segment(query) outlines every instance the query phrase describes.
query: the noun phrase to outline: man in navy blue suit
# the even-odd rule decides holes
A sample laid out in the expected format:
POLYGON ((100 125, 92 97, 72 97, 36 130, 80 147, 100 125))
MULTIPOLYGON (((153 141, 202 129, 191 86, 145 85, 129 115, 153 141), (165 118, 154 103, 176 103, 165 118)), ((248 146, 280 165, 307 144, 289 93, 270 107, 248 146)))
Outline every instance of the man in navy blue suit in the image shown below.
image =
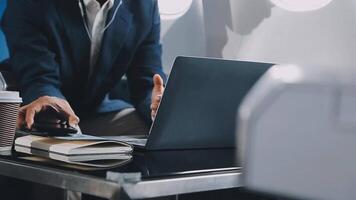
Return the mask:
POLYGON ((24 103, 19 116, 18 126, 32 127, 35 115, 51 107, 64 116, 72 126, 79 125, 86 132, 103 135, 124 134, 134 133, 138 134, 147 133, 149 124, 154 117, 164 89, 164 75, 161 64, 160 21, 157 3, 155 0, 10 0, 2 22, 2 27, 6 36, 10 52, 10 64, 17 77, 24 103), (115 89, 125 75, 127 80, 130 96, 130 102, 120 99, 115 99, 111 93, 121 93, 115 89))

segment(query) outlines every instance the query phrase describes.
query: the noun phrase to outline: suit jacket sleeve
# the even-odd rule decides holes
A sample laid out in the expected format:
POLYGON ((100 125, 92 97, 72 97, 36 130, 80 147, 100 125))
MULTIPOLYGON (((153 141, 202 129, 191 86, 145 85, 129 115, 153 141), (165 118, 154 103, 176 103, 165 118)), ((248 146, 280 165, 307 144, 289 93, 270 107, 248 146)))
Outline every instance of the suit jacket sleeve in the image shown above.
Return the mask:
POLYGON ((130 67, 127 75, 131 97, 131 100, 134 105, 139 113, 143 116, 147 123, 151 122, 150 112, 151 113, 150 107, 152 90, 154 85, 153 82, 153 78, 154 74, 159 74, 165 79, 167 79, 162 69, 162 63, 161 59, 162 49, 160 42, 160 18, 158 8, 157 1, 153 1, 152 28, 145 40, 138 49, 136 53, 134 58, 133 63, 130 67))
POLYGON ((6 36, 10 52, 10 61, 14 72, 17 77, 23 100, 25 104, 27 104, 40 97, 45 95, 65 98, 60 91, 59 70, 59 66, 56 60, 56 56, 50 48, 49 40, 46 36, 45 32, 44 21, 43 11, 41 11, 41 4, 39 1, 29 0, 10 0, 2 22, 3 29, 6 36))

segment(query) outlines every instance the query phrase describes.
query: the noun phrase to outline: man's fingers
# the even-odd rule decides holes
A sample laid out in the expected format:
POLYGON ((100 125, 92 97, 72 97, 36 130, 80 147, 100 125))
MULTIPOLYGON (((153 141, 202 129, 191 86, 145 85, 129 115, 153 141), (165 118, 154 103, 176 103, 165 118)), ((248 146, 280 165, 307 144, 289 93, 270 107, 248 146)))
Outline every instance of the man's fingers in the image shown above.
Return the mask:
POLYGON ((35 111, 33 110, 27 110, 26 113, 25 122, 26 120, 26 128, 31 129, 32 126, 34 122, 35 111))
POLYGON ((78 119, 80 118, 75 115, 73 116, 72 114, 70 117, 69 115, 68 121, 69 125, 73 127, 77 127, 79 123, 80 120, 78 119))
POLYGON ((19 129, 23 128, 23 126, 25 122, 25 110, 20 108, 18 115, 17 122, 17 129, 19 129))
POLYGON ((162 98, 162 95, 157 95, 157 96, 153 98, 151 106, 151 110, 157 110, 162 98))
POLYGON ((161 94, 159 95, 157 95, 155 99, 156 102, 157 100, 158 104, 161 100, 163 95, 161 94))
POLYGON ((69 124, 74 127, 78 125, 80 121, 79 117, 76 115, 70 106, 67 102, 61 102, 59 106, 58 110, 64 114, 67 119, 69 124))
POLYGON ((16 126, 17 129, 21 129, 23 127, 24 123, 24 117, 21 113, 20 115, 19 113, 17 121, 16 126))
POLYGON ((162 95, 156 95, 152 97, 153 99, 152 100, 152 104, 159 104, 162 98, 162 95))
POLYGON ((79 117, 75 115, 73 111, 71 109, 69 110, 68 108, 64 108, 62 109, 61 110, 61 111, 65 116, 67 118, 68 122, 72 127, 73 125, 73 127, 78 125, 80 121, 79 117))
POLYGON ((34 122, 34 118, 37 112, 39 112, 41 109, 41 107, 37 106, 28 106, 26 110, 26 114, 25 119, 27 128, 30 129, 32 128, 34 122))
POLYGON ((155 85, 161 87, 159 86, 163 86, 164 82, 163 84, 163 80, 159 74, 155 74, 153 78, 154 83, 155 85))
POLYGON ((155 119, 156 115, 157 112, 153 110, 151 112, 151 117, 152 121, 155 119))
POLYGON ((164 84, 163 80, 160 75, 156 74, 155 74, 153 78, 154 86, 154 90, 161 91, 161 89, 163 93, 164 86, 163 88, 164 84))
POLYGON ((151 110, 157 110, 158 108, 158 104, 151 104, 151 108, 150 106, 151 110))

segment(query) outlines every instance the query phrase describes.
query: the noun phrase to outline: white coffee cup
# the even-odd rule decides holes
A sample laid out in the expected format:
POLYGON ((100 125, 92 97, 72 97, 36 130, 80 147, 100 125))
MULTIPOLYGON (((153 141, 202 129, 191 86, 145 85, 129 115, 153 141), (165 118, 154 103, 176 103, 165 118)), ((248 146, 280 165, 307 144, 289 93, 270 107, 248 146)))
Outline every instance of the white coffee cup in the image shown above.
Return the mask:
POLYGON ((20 98, 19 93, 20 92, 4 91, 0 91, 0 151, 6 151, 11 150, 13 143, 15 135, 16 128, 16 124, 18 116, 19 109, 22 102, 22 98, 20 98))

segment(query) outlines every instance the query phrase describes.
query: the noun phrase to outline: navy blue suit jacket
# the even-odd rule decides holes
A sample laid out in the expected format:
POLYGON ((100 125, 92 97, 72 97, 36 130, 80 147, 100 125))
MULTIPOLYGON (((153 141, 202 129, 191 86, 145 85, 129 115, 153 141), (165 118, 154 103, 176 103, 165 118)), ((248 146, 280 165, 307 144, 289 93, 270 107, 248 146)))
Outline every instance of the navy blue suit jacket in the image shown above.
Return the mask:
MULTIPOLYGON (((152 76, 157 73, 164 76, 161 64, 160 21, 156 0, 123 0, 123 4, 119 9, 113 24, 106 30, 103 41, 99 58, 92 77, 88 77, 90 49, 90 40, 86 32, 77 0, 10 0, 2 22, 3 29, 7 38, 10 52, 10 61, 19 83, 24 103, 27 104, 42 96, 48 95, 66 99, 80 116, 89 113, 93 113, 103 110, 107 112, 117 110, 121 106, 104 101, 105 96, 112 91, 126 73, 130 92, 130 101, 148 122, 150 118, 150 106, 153 83, 152 76)), ((115 8, 111 10, 108 15, 108 20, 112 18, 115 8)), ((113 8, 117 6, 120 0, 116 0, 113 8)))

